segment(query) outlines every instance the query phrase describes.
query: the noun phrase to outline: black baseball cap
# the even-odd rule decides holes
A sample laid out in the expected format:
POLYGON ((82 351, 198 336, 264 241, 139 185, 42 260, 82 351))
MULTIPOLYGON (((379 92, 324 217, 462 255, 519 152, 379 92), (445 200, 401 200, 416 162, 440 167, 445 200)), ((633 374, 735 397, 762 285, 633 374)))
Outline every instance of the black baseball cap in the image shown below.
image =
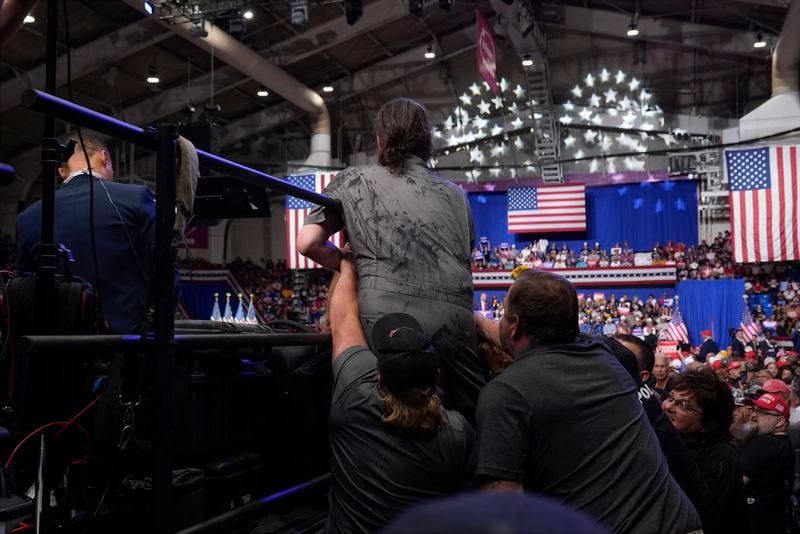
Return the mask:
POLYGON ((438 356, 432 348, 432 337, 426 334, 417 320, 405 313, 392 313, 384 316, 375 323, 372 334, 372 342, 383 385, 394 395, 398 395, 410 389, 434 386, 438 379, 438 356))

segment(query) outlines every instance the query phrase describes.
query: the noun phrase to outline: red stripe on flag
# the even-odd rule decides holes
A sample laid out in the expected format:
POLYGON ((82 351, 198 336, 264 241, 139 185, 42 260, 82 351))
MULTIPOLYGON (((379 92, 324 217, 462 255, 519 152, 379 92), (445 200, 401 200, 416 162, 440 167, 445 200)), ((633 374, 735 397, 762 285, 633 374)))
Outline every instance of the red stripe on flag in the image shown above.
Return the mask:
MULTIPOLYGON (((785 235, 785 209, 786 201, 780 202, 779 217, 780 232, 779 230, 781 253, 780 255, 782 259, 787 259, 787 239, 790 239, 790 236, 785 235)), ((776 151, 776 155, 779 183, 779 189, 781 198, 784 198, 785 186, 785 179, 783 147, 777 147, 776 151)))
POLYGON ((739 218, 742 229, 742 234, 740 238, 742 254, 742 262, 747 263, 753 260, 749 257, 748 250, 748 244, 750 240, 751 227, 745 226, 749 215, 747 211, 746 200, 747 195, 745 191, 739 191, 739 199, 740 205, 739 214, 739 218))
POLYGON ((759 204, 758 193, 754 191, 749 193, 753 207, 753 237, 755 256, 752 261, 762 261, 760 252, 761 242, 760 232, 761 230, 760 225, 763 224, 760 218, 760 208, 759 204))
POLYGON ((800 224, 798 224, 798 212, 797 205, 800 200, 800 178, 798 175, 798 170, 797 147, 793 145, 790 149, 790 157, 792 177, 792 182, 794 185, 794 202, 791 207, 792 215, 792 227, 793 233, 792 237, 794 245, 794 259, 800 258, 800 230, 800 224))
POLYGON ((773 184, 770 184, 770 189, 766 191, 766 204, 765 209, 766 213, 767 245, 767 258, 761 261, 766 261, 778 258, 774 258, 773 233, 772 203, 772 190, 773 184))

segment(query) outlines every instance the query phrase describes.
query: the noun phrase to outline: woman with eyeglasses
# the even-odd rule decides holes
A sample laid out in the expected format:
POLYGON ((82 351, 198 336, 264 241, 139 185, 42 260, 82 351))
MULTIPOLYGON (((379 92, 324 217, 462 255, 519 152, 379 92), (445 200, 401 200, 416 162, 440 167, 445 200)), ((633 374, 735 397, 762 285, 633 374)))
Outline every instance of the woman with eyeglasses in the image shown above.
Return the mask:
POLYGON ((730 388, 709 368, 700 368, 688 371, 679 377, 674 387, 662 403, 662 408, 683 439, 702 475, 703 480, 714 498, 702 515, 704 533, 747 531, 747 515, 741 469, 737 461, 737 453, 731 442, 729 428, 732 422, 734 403, 730 388))

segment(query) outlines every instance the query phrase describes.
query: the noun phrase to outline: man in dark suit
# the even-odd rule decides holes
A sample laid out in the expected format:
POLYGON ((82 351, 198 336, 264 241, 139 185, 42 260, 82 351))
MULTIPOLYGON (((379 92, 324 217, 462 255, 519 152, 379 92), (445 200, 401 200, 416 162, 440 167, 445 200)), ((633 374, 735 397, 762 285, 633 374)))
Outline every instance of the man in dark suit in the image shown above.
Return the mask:
MULTIPOLYGON (((91 283, 100 294, 106 319, 111 333, 131 333, 145 315, 152 272, 155 219, 155 204, 153 196, 146 186, 113 183, 114 172, 108 149, 102 141, 84 136, 84 143, 89 163, 79 142, 71 156, 58 170, 63 181, 55 194, 55 242, 64 244, 73 254, 75 261, 70 267, 73 274, 91 283), (98 281, 95 275, 90 227, 90 182, 89 167, 94 181, 94 227, 98 281)), ((41 201, 37 201, 17 216, 17 253, 16 266, 19 273, 36 271, 36 247, 40 244, 41 228, 41 201)))
POLYGON ((703 340, 698 357, 698 361, 705 362, 708 357, 716 355, 719 351, 719 346, 713 339, 713 333, 709 330, 705 330, 701 332, 703 340))

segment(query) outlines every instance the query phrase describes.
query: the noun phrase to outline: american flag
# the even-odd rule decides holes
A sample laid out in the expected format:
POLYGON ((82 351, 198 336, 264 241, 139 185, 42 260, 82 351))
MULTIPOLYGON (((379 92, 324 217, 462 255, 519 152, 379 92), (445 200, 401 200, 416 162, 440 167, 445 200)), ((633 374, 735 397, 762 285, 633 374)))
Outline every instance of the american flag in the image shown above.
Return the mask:
POLYGON ((741 330, 743 331, 743 336, 746 342, 749 342, 756 337, 760 330, 758 323, 754 322, 749 308, 747 304, 745 304, 742 314, 740 325, 741 330))
POLYGON ((798 146, 771 146, 758 148, 726 151, 726 167, 729 184, 730 212, 734 261, 743 263, 775 261, 788 261, 800 259, 800 228, 796 206, 800 199, 800 173, 798 167, 798 146))
MULTIPOLYGON (((286 195, 286 204, 285 223, 286 229, 286 253, 288 269, 305 269, 321 267, 316 263, 297 252, 297 236, 309 212, 314 208, 316 204, 288 195, 286 195)), ((287 181, 304 189, 321 193, 326 186, 335 178, 335 171, 304 175, 285 176, 287 181)), ((341 247, 341 231, 332 236, 331 240, 336 246, 341 247)))
POLYGON ((688 333, 687 328, 682 318, 677 301, 672 314, 672 318, 666 332, 667 332, 667 340, 678 341, 685 343, 688 343, 688 333))
POLYGON ((585 185, 565 185, 548 187, 510 187, 507 192, 508 206, 508 214, 507 221, 509 233, 563 232, 586 231, 586 212, 585 185))

